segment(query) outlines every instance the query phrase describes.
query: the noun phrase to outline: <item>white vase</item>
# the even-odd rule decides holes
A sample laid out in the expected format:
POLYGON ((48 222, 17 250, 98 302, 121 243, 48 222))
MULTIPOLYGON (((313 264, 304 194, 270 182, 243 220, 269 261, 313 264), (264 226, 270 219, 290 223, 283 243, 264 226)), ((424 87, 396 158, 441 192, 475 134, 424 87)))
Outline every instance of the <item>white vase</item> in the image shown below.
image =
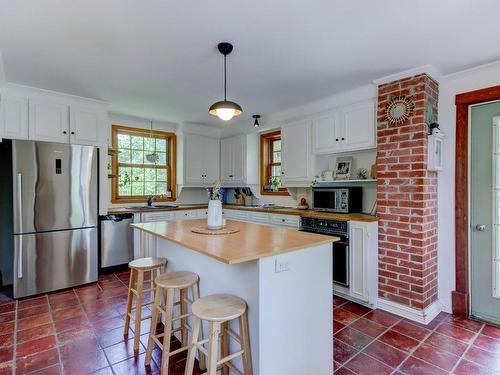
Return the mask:
POLYGON ((209 200, 208 210, 207 223, 207 227, 210 229, 219 229, 223 227, 222 206, 222 202, 219 200, 209 200))

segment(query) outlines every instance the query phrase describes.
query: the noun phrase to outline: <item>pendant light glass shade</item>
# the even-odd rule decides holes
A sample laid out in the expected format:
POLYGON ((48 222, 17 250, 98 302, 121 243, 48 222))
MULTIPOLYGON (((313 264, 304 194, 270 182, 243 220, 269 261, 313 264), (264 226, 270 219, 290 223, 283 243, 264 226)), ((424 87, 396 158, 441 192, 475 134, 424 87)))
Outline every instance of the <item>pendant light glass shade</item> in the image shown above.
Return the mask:
POLYGON ((229 120, 236 116, 240 115, 242 112, 242 108, 236 103, 229 101, 223 100, 225 101, 220 101, 215 103, 210 107, 209 112, 211 115, 216 116, 225 121, 229 120))
POLYGON ((209 114, 219 117, 222 121, 227 121, 231 120, 235 116, 239 116, 242 112, 241 106, 234 102, 226 100, 227 84, 226 73, 226 59, 227 55, 231 53, 233 47, 230 43, 224 42, 218 45, 219 52, 224 55, 224 100, 215 103, 211 106, 209 110, 209 114))

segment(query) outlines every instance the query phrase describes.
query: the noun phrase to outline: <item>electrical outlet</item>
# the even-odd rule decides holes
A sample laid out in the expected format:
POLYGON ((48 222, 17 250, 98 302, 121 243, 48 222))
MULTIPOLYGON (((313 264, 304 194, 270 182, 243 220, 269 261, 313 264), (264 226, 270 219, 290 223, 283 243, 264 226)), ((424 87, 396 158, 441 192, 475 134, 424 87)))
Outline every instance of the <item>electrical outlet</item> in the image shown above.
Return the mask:
POLYGON ((279 273, 287 271, 291 270, 290 269, 290 268, 288 260, 279 259, 275 259, 275 273, 279 273))

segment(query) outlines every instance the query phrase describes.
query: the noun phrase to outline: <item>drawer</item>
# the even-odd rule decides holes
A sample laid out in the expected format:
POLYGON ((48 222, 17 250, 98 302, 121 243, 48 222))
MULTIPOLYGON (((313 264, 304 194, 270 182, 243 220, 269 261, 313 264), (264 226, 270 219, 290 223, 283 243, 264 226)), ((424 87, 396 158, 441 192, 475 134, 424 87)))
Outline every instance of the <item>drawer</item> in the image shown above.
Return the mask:
POLYGON ((254 212, 250 212, 249 215, 249 221, 257 223, 265 224, 269 224, 270 220, 269 215, 268 213, 254 212))
POLYGON ((270 221, 272 225, 284 226, 296 228, 299 228, 300 224, 300 218, 299 216, 287 215, 279 215, 271 214, 270 217, 270 221))
POLYGON ((197 210, 189 210, 187 211, 176 211, 175 214, 175 219, 179 220, 180 219, 190 219, 197 218, 197 210))
POLYGON ((146 222, 153 222, 170 220, 174 220, 175 216, 174 212, 151 212, 147 213, 143 213, 141 216, 141 221, 146 222))
POLYGON ((199 218, 206 218, 208 215, 208 209, 204 209, 200 210, 197 210, 196 212, 196 216, 199 218))
POLYGON ((244 211, 236 210, 225 210, 225 216, 228 220, 229 219, 244 221, 248 221, 249 219, 249 213, 244 211))

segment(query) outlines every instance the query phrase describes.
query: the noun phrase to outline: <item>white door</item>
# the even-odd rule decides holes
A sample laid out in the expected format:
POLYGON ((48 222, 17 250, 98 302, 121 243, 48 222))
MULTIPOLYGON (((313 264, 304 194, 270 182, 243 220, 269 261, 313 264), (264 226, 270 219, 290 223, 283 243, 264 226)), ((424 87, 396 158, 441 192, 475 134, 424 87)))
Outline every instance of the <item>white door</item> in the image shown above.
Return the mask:
POLYGON ((334 112, 329 112, 315 117, 312 122, 312 130, 313 138, 312 140, 314 153, 326 153, 333 152, 341 148, 341 144, 338 135, 338 114, 334 112))
POLYGON ((104 127, 103 113, 95 109, 76 106, 71 106, 70 111, 70 140, 73 144, 96 145, 103 142, 104 135, 103 131, 104 127))
POLYGON ((246 140, 245 135, 241 135, 236 137, 232 138, 231 156, 232 162, 232 179, 234 183, 244 183, 245 175, 245 157, 246 149, 245 144, 246 140))
POLYGON ((12 139, 28 139, 28 102, 27 98, 2 95, 0 99, 0 138, 2 137, 12 139))
POLYGON ((67 143, 69 142, 69 109, 67 105, 43 100, 44 99, 34 99, 29 101, 29 138, 33 140, 39 140, 43 141, 67 143))
POLYGON ((220 152, 220 146, 219 139, 213 138, 206 138, 205 136, 204 141, 205 151, 203 156, 203 160, 205 165, 204 168, 205 172, 204 173, 205 177, 204 181, 207 185, 211 185, 220 178, 219 174, 220 166, 219 168, 220 152))
POLYGON ((282 130, 282 181, 284 187, 290 182, 304 182, 310 180, 309 166, 310 156, 310 134, 309 136, 310 126, 307 120, 296 122, 283 127, 282 130))
POLYGON ((231 183, 233 179, 232 162, 232 138, 221 139, 220 148, 220 167, 221 183, 231 183))
POLYGON ((205 149, 204 145, 205 139, 196 135, 186 134, 184 137, 184 161, 185 185, 201 185, 205 182, 204 158, 205 160, 204 149, 205 149))
POLYGON ((343 108, 341 112, 341 139, 343 150, 352 150, 372 148, 376 146, 376 133, 375 110, 375 105, 373 101, 366 101, 368 102, 357 103, 343 108))

